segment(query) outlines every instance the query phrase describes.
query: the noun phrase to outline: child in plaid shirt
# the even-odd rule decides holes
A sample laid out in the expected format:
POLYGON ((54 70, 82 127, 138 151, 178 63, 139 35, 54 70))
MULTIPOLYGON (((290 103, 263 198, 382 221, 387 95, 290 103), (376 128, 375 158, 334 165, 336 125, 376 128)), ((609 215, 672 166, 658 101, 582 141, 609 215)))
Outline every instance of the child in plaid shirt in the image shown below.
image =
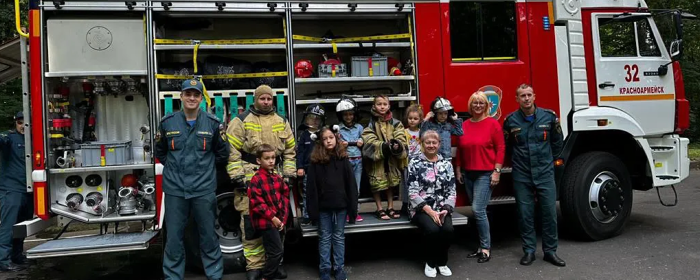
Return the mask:
POLYGON ((274 171, 276 156, 274 148, 267 144, 262 144, 256 153, 257 161, 260 167, 251 180, 249 190, 251 222, 257 233, 262 237, 266 255, 266 261, 262 274, 263 280, 277 279, 280 274, 278 270, 284 252, 283 245, 284 226, 286 222, 287 213, 289 206, 289 188, 284 182, 282 177, 274 171))

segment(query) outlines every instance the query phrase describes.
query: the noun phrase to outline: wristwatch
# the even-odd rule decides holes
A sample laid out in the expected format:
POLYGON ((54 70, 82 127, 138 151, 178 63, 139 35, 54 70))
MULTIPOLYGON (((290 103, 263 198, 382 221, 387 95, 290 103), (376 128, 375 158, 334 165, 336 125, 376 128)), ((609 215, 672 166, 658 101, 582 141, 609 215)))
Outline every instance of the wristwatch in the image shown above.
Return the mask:
POLYGON ((494 171, 498 173, 501 173, 501 169, 499 168, 495 168, 494 171))

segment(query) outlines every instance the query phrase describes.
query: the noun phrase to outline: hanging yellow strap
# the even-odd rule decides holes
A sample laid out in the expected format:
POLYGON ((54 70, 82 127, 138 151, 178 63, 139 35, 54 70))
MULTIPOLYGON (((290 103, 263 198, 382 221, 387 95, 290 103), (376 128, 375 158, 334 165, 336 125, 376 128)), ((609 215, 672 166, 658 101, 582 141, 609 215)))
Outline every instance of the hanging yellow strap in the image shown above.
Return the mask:
POLYGON ((333 53, 336 54, 337 54, 338 50, 337 52, 337 46, 336 42, 331 42, 333 50, 333 53))
POLYGON ((198 51, 200 44, 200 42, 196 42, 194 47, 193 60, 194 65, 193 70, 194 68, 194 73, 197 74, 198 72, 198 68, 197 57, 198 51))
POLYGON ((410 45, 411 55, 411 60, 414 64, 416 60, 415 61, 414 44, 413 40, 412 21, 411 16, 408 16, 408 24, 410 45))

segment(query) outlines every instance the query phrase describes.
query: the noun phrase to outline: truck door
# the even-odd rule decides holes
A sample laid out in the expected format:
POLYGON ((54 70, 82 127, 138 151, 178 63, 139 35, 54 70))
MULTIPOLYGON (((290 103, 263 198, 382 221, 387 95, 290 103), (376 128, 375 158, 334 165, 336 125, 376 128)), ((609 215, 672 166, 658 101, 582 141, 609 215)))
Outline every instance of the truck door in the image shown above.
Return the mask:
POLYGON ((597 101, 599 106, 614 107, 624 111, 637 121, 646 135, 660 134, 673 132, 674 128, 675 108, 675 98, 673 72, 670 65, 668 71, 664 73, 662 65, 668 65, 671 59, 663 44, 652 18, 647 14, 633 13, 622 16, 618 13, 591 13, 595 66, 595 88, 597 92, 597 101))

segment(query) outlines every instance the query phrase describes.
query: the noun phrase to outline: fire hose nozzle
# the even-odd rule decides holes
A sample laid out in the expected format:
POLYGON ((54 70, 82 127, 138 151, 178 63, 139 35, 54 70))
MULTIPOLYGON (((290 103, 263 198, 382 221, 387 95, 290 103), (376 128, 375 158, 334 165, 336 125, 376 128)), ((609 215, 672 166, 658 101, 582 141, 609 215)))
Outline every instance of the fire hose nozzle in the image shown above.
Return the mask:
POLYGON ((118 195, 121 198, 126 198, 130 196, 134 196, 138 195, 138 190, 134 188, 130 187, 123 187, 119 190, 118 195))
POLYGON ((77 193, 73 193, 68 196, 66 200, 66 205, 72 210, 77 210, 78 206, 83 202, 83 197, 81 194, 77 193))

